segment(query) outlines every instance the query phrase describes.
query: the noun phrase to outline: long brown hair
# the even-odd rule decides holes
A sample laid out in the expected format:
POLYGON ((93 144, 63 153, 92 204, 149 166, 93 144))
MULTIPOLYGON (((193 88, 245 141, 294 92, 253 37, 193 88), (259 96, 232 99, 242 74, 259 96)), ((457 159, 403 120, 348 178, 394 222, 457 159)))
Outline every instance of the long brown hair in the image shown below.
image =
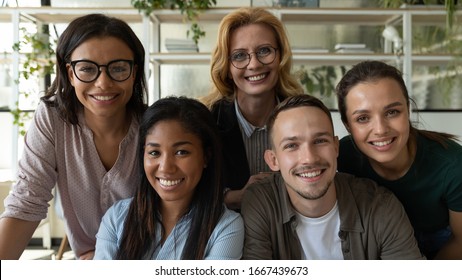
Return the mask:
POLYGON ((262 8, 249 7, 247 8, 241 8, 225 16, 219 26, 217 42, 216 46, 212 53, 211 64, 211 76, 213 81, 212 88, 209 94, 201 99, 210 109, 214 103, 222 98, 227 98, 232 99, 234 96, 234 84, 233 80, 229 78, 229 43, 232 32, 240 27, 252 24, 264 24, 268 26, 272 29, 278 45, 277 47, 280 54, 280 62, 278 72, 278 81, 276 85, 275 91, 283 97, 293 96, 303 93, 303 89, 296 79, 291 75, 292 61, 292 54, 285 28, 281 21, 270 12, 262 8))
POLYGON ((150 129, 157 123, 164 120, 178 120, 186 130, 196 135, 200 139, 207 157, 207 166, 203 171, 202 176, 196 188, 190 207, 189 212, 192 217, 187 241, 181 259, 203 259, 207 243, 224 210, 223 205, 223 191, 221 175, 222 163, 221 143, 216 124, 208 108, 203 104, 196 100, 184 97, 168 97, 157 101, 147 109, 140 124, 138 150, 138 160, 141 182, 131 203, 124 225, 122 240, 116 258, 121 259, 149 259, 156 239, 156 225, 162 225, 160 214, 160 197, 148 181, 144 168, 144 148, 147 135, 150 129))

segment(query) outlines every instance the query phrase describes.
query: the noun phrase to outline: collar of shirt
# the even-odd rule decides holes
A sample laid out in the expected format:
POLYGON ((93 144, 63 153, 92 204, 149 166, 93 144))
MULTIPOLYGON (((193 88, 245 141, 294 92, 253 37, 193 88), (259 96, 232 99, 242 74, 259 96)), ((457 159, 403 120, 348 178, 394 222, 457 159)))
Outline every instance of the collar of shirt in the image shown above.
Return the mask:
MULTIPOLYGON (((235 110, 238 122, 240 125, 245 135, 249 138, 250 138, 254 131, 259 130, 266 130, 266 125, 262 127, 258 127, 254 126, 246 120, 239 108, 238 103, 235 99, 234 104, 235 110)), ((278 97, 276 99, 278 105, 280 101, 278 97)))

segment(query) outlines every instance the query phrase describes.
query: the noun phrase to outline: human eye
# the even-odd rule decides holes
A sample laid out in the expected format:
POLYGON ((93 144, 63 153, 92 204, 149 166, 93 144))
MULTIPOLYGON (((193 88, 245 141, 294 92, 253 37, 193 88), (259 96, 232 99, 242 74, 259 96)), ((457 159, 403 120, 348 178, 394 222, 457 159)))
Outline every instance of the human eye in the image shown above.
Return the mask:
POLYGON ((360 115, 362 116, 358 116, 356 119, 356 122, 361 123, 366 123, 369 119, 369 117, 365 115, 360 115))
POLYGON ((318 138, 314 140, 315 145, 316 144, 320 144, 327 143, 330 141, 328 139, 324 138, 318 138))
POLYGON ((152 150, 150 150, 146 149, 146 153, 151 156, 154 157, 158 157, 160 156, 160 152, 157 150, 150 149, 152 150))
POLYGON ((256 52, 257 56, 261 57, 268 56, 272 51, 272 49, 268 46, 263 46, 265 47, 260 47, 256 52))
POLYGON ((181 156, 185 156, 189 154, 190 154, 190 152, 184 149, 181 149, 175 152, 177 153, 174 154, 181 156))
POLYGON ((109 71, 110 69, 111 73, 118 73, 125 72, 129 71, 130 67, 130 64, 126 61, 112 61, 109 66, 109 71))
POLYGON ((297 148, 299 146, 295 143, 291 142, 292 143, 288 143, 283 146, 283 150, 293 150, 297 148))
POLYGON ((231 60, 236 61, 243 61, 247 59, 248 59, 248 54, 246 52, 242 51, 237 51, 231 54, 231 60))
POLYGON ((88 62, 80 62, 76 64, 76 71, 81 72, 87 74, 92 74, 96 72, 97 72, 97 67, 95 64, 88 62))
POLYGON ((388 111, 387 110, 386 115, 388 117, 393 117, 399 115, 400 111, 396 109, 392 109, 388 111))

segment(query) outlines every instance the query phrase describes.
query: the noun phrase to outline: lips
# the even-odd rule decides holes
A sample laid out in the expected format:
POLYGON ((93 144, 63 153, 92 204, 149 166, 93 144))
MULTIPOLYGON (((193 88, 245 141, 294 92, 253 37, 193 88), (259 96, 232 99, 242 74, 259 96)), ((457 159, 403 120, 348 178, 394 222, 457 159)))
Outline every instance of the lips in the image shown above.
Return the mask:
POLYGON ((268 74, 267 73, 263 73, 263 74, 256 75, 247 77, 246 79, 252 82, 254 82, 259 81, 267 77, 268 74))
POLYGON ((382 147, 386 146, 390 144, 394 141, 394 138, 391 139, 383 141, 370 141, 369 143, 373 145, 378 147, 382 147))
POLYGON ((177 185, 182 181, 183 181, 183 179, 171 180, 164 179, 158 178, 159 183, 163 186, 170 187, 177 185))
POLYGON ((92 99, 93 98, 99 101, 108 101, 112 100, 116 98, 116 95, 92 95, 92 99))
POLYGON ((313 178, 318 176, 323 172, 320 170, 316 170, 316 171, 300 173, 299 172, 298 176, 306 178, 313 178))

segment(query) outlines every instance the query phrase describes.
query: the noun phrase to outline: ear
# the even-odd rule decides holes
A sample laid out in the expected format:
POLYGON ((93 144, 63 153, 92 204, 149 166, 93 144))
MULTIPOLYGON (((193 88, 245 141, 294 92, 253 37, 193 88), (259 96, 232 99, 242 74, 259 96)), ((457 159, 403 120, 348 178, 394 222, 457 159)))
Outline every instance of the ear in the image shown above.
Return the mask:
POLYGON ((334 145, 337 157, 338 159, 339 153, 339 140, 338 136, 334 136, 334 145))
POLYGON ((269 167, 272 171, 278 171, 280 170, 276 156, 273 150, 266 150, 264 154, 264 157, 265 161, 269 167))
POLYGON ((68 64, 70 63, 66 64, 67 73, 69 81, 70 81, 71 85, 75 87, 74 82, 74 76, 72 68, 70 64, 68 64))

